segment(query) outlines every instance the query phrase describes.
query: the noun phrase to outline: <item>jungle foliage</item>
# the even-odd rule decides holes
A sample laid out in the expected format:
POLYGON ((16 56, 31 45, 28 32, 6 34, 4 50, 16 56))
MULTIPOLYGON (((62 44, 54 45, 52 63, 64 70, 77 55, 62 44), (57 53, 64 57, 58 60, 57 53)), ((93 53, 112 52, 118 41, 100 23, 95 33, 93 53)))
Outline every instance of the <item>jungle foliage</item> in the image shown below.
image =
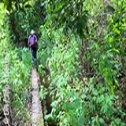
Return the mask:
MULTIPOLYGON (((37 1, 29 0, 3 0, 0 4, 0 47, 2 47, 0 51, 0 106, 3 105, 3 91, 5 84, 10 85, 12 94, 11 102, 13 122, 19 122, 22 126, 29 118, 29 112, 25 108, 29 99, 29 90, 31 90, 30 83, 31 59, 29 49, 23 47, 27 45, 27 40, 30 30, 34 29, 39 39, 39 47, 37 56, 38 58, 38 71, 41 78, 40 97, 42 102, 46 102, 47 111, 44 116, 46 121, 50 124, 60 126, 104 126, 108 125, 113 126, 126 126, 126 50, 126 0, 72 0, 68 1, 62 0, 35 0, 37 1), (4 71, 6 64, 8 64, 8 71, 4 71)), ((0 108, 0 120, 2 120, 3 116, 1 106, 0 108)))

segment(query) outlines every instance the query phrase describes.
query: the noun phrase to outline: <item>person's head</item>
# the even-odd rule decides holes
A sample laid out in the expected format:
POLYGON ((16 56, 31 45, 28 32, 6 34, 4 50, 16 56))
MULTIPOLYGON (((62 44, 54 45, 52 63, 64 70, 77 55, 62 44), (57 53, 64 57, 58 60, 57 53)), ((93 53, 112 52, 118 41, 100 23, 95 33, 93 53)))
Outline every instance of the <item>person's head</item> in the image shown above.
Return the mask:
POLYGON ((32 29, 30 33, 31 35, 35 34, 35 31, 33 30, 32 29))

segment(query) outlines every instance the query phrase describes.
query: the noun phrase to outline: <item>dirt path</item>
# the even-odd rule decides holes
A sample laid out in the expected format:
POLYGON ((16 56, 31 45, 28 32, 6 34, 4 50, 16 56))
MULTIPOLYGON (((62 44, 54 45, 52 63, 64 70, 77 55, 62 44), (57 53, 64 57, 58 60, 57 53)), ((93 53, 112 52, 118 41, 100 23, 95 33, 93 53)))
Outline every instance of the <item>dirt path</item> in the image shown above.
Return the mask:
POLYGON ((32 106, 31 110, 32 110, 31 118, 32 122, 32 126, 44 126, 43 116, 42 111, 41 103, 39 99, 39 77, 37 72, 36 69, 32 69, 32 89, 33 87, 32 94, 32 106))

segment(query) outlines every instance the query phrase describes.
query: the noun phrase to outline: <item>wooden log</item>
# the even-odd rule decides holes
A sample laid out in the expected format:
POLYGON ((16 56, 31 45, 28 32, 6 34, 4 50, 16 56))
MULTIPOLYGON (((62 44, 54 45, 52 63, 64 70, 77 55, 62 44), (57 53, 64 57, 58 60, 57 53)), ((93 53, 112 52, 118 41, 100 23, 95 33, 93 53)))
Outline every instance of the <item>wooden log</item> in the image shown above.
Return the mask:
POLYGON ((32 115, 31 113, 32 126, 44 126, 44 121, 43 117, 42 108, 39 96, 39 77, 37 72, 36 69, 33 69, 32 72, 32 89, 33 87, 32 94, 32 115))

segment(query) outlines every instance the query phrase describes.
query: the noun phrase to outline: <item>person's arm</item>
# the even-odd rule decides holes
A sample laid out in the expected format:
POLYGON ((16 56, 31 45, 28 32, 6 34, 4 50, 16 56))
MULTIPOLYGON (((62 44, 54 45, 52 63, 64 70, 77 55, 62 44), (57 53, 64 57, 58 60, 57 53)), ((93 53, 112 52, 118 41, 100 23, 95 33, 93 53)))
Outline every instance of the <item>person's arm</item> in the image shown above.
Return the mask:
POLYGON ((38 46, 38 42, 36 34, 35 36, 35 41, 37 44, 38 46))

